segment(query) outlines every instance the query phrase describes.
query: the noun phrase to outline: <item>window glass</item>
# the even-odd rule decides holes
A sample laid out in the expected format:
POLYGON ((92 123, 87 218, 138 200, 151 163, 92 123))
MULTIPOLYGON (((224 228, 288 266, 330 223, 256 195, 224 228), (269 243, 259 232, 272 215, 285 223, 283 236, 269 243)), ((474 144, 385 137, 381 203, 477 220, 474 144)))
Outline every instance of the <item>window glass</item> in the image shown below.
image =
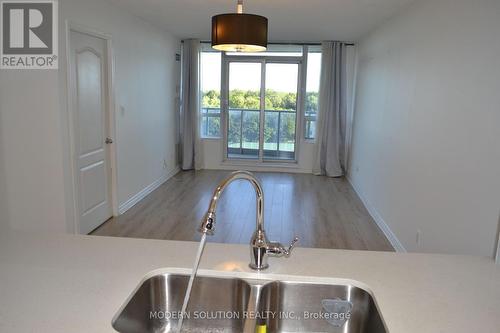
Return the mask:
POLYGON ((221 75, 221 52, 201 52, 200 61, 200 82, 201 110, 200 115, 201 119, 200 124, 200 132, 202 137, 207 138, 220 138, 221 134, 221 122, 220 99, 221 75))
POLYGON ((319 92, 321 69, 321 47, 309 47, 308 53, 307 66, 306 94, 305 98, 304 123, 304 135, 305 139, 315 139, 316 133, 316 126, 319 103, 319 92))
MULTIPOLYGON (((221 63, 222 53, 212 49, 209 43, 202 43, 202 50, 200 60, 200 132, 202 137, 207 138, 219 138, 222 136, 221 119, 221 103, 220 99, 221 91, 221 63)), ((319 91, 321 68, 321 45, 309 45, 307 48, 307 61, 306 94, 304 100, 304 129, 303 134, 305 138, 311 140, 315 139, 316 133, 316 126, 318 110, 319 91)), ((227 55, 262 56, 279 56, 302 57, 304 49, 302 45, 275 44, 269 44, 267 51, 256 53, 227 53, 227 55)), ((270 91, 266 91, 266 109, 269 108, 269 101, 272 97, 270 91)), ((275 88, 274 90, 278 91, 282 89, 275 88)), ((272 121, 271 116, 268 121, 272 121)), ((270 90, 268 86, 266 90, 270 90)))
POLYGON ((229 106, 228 115, 229 119, 228 123, 227 154, 228 158, 247 159, 259 159, 260 119, 261 64, 260 62, 231 62, 229 65, 229 85, 228 90, 229 106))
POLYGON ((265 82, 266 86, 265 95, 264 148, 263 159, 284 160, 291 160, 295 159, 296 124, 297 98, 299 67, 299 63, 268 63, 266 66, 266 75, 265 82))

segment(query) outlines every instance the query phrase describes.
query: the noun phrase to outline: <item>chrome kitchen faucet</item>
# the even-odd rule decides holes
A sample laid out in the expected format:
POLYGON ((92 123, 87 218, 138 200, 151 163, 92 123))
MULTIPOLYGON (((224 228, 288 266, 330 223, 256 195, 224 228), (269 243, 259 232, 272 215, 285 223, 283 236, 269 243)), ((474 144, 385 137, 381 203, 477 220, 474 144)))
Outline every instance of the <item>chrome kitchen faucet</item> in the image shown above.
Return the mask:
POLYGON ((298 239, 296 236, 288 248, 277 242, 270 242, 265 235, 263 214, 264 208, 264 195, 261 184, 252 173, 244 171, 235 171, 218 185, 213 194, 208 210, 203 219, 199 231, 208 235, 213 235, 216 221, 216 213, 217 203, 225 188, 233 181, 239 179, 243 179, 248 181, 252 184, 256 194, 256 229, 250 241, 250 249, 251 261, 249 267, 255 270, 263 270, 269 267, 267 260, 267 256, 283 257, 281 256, 289 257, 298 239))

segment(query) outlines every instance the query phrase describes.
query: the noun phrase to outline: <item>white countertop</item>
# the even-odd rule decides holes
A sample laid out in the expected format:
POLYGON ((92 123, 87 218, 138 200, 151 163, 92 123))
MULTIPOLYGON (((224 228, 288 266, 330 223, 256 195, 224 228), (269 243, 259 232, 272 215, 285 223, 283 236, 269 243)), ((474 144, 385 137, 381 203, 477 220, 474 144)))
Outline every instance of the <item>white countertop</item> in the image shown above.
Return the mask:
MULTIPOLYGON (((0 237, 0 333, 55 332, 114 332, 110 324, 112 317, 144 276, 150 271, 161 268, 191 268, 198 243, 102 237, 4 232, 0 237)), ((306 277, 328 281, 355 280, 357 285, 366 286, 373 294, 390 332, 412 333, 467 332, 500 333, 500 267, 489 258, 420 254, 407 254, 309 249, 297 248, 290 259, 270 258, 270 268, 264 273, 255 273, 247 268, 249 257, 248 246, 208 243, 200 266, 201 274, 211 271, 231 271, 247 277, 283 278, 306 277)))

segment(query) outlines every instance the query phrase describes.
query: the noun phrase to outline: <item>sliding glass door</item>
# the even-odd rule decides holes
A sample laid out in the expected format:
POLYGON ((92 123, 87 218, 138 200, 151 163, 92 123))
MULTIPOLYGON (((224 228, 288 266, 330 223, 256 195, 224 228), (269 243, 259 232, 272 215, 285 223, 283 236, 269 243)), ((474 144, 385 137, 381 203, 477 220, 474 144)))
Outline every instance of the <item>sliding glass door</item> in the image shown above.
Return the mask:
POLYGON ((227 157, 235 159, 259 159, 260 144, 261 90, 261 70, 262 64, 259 62, 229 62, 229 78, 227 96, 228 96, 227 125, 227 157))
POLYGON ((300 62, 296 60, 280 60, 255 57, 246 58, 238 57, 227 57, 225 63, 226 81, 223 85, 223 94, 226 99, 224 110, 226 116, 225 127, 225 139, 226 158, 231 160, 282 161, 295 161, 296 157, 298 94, 300 62))
POLYGON ((295 160, 297 105, 298 70, 300 66, 296 63, 266 63, 265 68, 266 79, 265 80, 265 106, 264 115, 265 119, 264 124, 264 146, 263 159, 288 160, 295 160))

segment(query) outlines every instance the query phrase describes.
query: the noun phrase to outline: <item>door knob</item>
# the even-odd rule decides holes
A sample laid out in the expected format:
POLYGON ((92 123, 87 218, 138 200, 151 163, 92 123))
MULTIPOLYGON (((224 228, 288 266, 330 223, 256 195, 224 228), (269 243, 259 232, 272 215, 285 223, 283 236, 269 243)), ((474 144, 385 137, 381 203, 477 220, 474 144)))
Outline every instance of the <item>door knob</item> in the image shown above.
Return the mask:
POLYGON ((108 144, 112 144, 113 142, 113 140, 112 139, 108 137, 107 139, 106 137, 105 143, 108 144))

